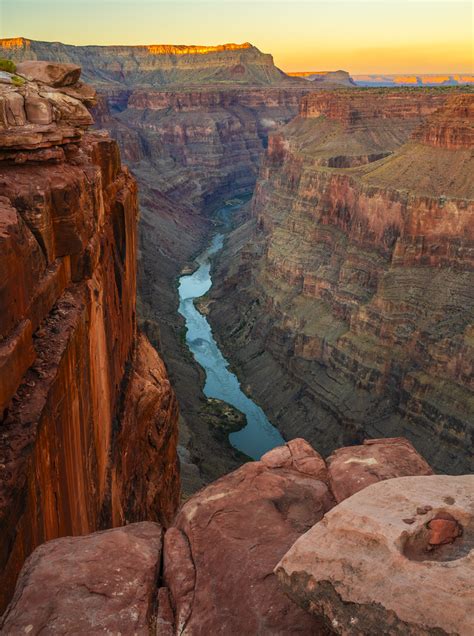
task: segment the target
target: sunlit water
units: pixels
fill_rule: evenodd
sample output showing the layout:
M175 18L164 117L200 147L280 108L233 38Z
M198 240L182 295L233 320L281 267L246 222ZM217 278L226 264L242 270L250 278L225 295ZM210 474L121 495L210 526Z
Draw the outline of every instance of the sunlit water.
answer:
M196 360L206 372L206 380L203 393L210 398L217 398L230 404L246 415L247 424L242 430L229 434L229 440L234 447L255 459L259 459L264 453L274 447L285 443L278 430L271 425L261 408L243 393L237 378L228 368L228 364L217 345L206 317L198 312L193 301L206 293L211 288L210 263L211 257L222 248L224 236L218 233L213 239L211 245L197 259L199 267L193 274L182 276L179 281L179 312L185 319L187 329L186 342Z

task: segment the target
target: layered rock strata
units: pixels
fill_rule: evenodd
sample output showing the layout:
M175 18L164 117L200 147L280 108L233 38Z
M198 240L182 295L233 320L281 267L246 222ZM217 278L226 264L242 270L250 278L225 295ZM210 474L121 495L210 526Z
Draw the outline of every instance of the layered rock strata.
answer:
M21 563L39 543L59 536L84 534L105 527L143 519L158 520L166 525L172 520L181 495L176 452L178 409L164 366L144 336L138 336L136 323L137 195L135 181L121 164L118 146L104 133L86 133L91 117L85 105L91 102L91 90L64 77L66 86L56 86L63 68L58 65L54 87L45 83L52 66L38 64L29 70L31 81L0 84L0 396L0 606L9 600Z
M275 66L271 55L263 53L249 43L212 46L188 46L155 44L134 46L79 46L31 40L26 38L8 38L0 40L2 56L20 61L27 60L48 60L73 63L83 67L83 74L87 81L94 81L99 77L101 82L124 86L146 85L150 86L183 85L202 85L208 83L234 83L254 84L295 83L294 79L290 78Z
M336 634L351 635L381 634L432 635L456 634L467 636L472 633L474 593L472 587L474 522L472 510L473 475L460 476L403 477L374 484L346 500L330 511L323 520L298 540L277 566L276 572L285 589L296 602L318 617L324 616L328 625Z
M271 59L250 45L211 47L77 47L18 38L0 41L0 55L23 64L38 58L83 66L85 75L99 90L99 99L94 111L96 125L107 128L119 143L123 159L131 168L139 184L141 217L139 237L139 299L138 312L143 329L165 359L181 406L181 431L184 484L187 492L195 491L205 483L235 468L242 460L226 442L227 437L223 428L215 435L209 421L210 404L203 397L204 376L183 343L183 322L177 313L178 301L175 282L180 272L205 246L212 226L209 218L217 207L227 200L252 194L260 160L267 143L268 133L297 115L299 98L310 89L304 80L291 79L276 68ZM221 413L211 413L211 421L224 420Z
M296 439L265 454L260 461L248 463L194 495L184 504L172 527L167 530L161 548L161 530L156 524L144 523L75 539L68 538L50 542L39 548L25 564L14 598L3 618L3 628L8 634L27 627L33 636L44 631L66 634L78 629L93 634L105 630L135 633L180 634L331 634L335 630L326 624L326 617L308 613L283 592L273 571L278 562L303 533L318 527L335 504L331 483L346 481L346 493L363 476L362 484L392 476L426 474L430 469L406 440L375 440L372 444L339 450L349 459L344 478L331 458L326 462L305 440ZM363 454L374 461L356 462ZM60 572L59 579L50 575L53 568Z
M303 98L299 117L271 137L253 200L253 220L235 232L221 256L210 304L210 320L218 333L227 334L220 344L246 380L247 388L286 436L302 434L327 453L342 443L352 443L365 435L379 436L402 435L410 439L438 470L460 473L470 468L474 416L472 324L474 320L473 274L474 214L472 179L473 96L424 91L416 93L397 90L384 94L374 91L320 93Z

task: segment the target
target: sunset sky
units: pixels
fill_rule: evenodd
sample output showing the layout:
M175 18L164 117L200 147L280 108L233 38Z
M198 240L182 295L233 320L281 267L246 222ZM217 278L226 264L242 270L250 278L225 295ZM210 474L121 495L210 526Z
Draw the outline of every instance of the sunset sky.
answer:
M272 53L278 66L287 71L346 69L352 73L473 73L473 26L472 3L454 0L334 0L328 1L222 0L210 2L199 0L180 1L140 0L0 0L0 37L24 36L28 38L76 44L213 44L249 41L265 52Z

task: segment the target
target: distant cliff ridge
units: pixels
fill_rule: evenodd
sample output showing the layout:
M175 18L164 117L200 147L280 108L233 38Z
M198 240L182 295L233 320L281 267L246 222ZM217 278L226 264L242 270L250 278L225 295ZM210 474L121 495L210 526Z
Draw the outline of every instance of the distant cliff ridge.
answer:
M89 81L113 83L119 86L134 86L142 83L155 88L163 86L184 85L199 85L229 83L260 85L291 84L298 83L298 79L289 77L275 66L271 55L262 53L254 46L248 43L211 46L161 45L125 46L76 46L53 42L45 42L19 38L0 40L0 56L14 59L18 61L36 59L74 63L82 66L84 78Z
M469 85L474 85L474 75L468 73L462 74L462 73L457 74L366 74L354 75L353 77L357 86L378 87L405 86L446 86Z
M345 71L340 70L338 71L309 71L287 72L288 76L302 78L311 81L329 83L345 84L349 83L354 86L367 87L425 86L425 87L469 85L474 85L474 75L469 73L440 74L354 74L350 75Z
M333 85L339 87L351 87L356 85L353 79L347 71L341 70L335 71L321 71L299 72L291 72L287 74L293 77L303 78L316 84L315 88L320 86L325 88L329 88Z

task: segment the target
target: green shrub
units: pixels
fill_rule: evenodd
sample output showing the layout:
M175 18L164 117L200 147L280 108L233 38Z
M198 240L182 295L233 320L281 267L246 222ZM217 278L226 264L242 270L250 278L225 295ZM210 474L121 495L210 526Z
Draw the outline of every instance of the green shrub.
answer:
M23 86L25 83L25 79L19 76L15 75L10 79L12 79L12 83L16 86Z
M16 66L14 62L10 60L6 59L0 59L0 71L5 71L10 73L14 73L16 70Z

